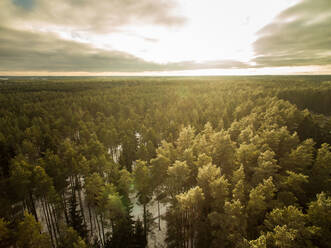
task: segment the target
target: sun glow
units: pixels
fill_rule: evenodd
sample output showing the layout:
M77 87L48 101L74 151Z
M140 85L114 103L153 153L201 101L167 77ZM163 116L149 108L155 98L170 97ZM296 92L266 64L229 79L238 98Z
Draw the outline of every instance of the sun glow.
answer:
M181 0L178 9L178 14L186 17L186 24L180 27L162 27L151 25L136 25L132 24L124 26L112 33L97 33L92 30L88 31L84 30L71 30L66 27L52 27L47 30L51 32L55 32L63 38L90 44L95 47L110 50L116 50L127 52L145 60L160 63L187 61L194 61L223 60L230 59L244 62L248 62L254 55L252 44L256 39L256 32L272 20L278 13L299 1L297 0L289 0L267 1L259 0L241 1L237 0L233 1L213 0L203 1Z

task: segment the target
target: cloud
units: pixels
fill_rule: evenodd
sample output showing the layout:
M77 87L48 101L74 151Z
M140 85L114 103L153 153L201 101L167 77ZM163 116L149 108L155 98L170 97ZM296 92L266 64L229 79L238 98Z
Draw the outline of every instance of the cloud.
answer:
M0 47L0 70L5 71L57 71L61 72L76 71L102 72L105 71L142 71L156 66L152 63L149 63L131 55L120 51L107 51L94 48L86 44L63 40L51 34L47 33L43 34L9 29L1 28Z
M12 0L13 3L18 6L28 10L32 9L34 6L34 2L35 4L34 0Z
M145 24L165 26L179 26L185 24L185 18L176 13L177 6L174 0L108 0L104 1L98 0L59 0L55 1L43 0L0 0L0 10L7 13L2 13L5 17L0 19L11 25L53 26L62 27L68 29L75 29L86 30L98 33L107 32L111 32L125 25L134 24L136 25Z
M304 0L284 11L270 24L261 29L258 33L259 37L253 45L256 57L253 61L257 64L257 67L294 66L319 65L326 65L331 64L331 4L330 0Z
M104 50L95 48L87 44L71 41L61 39L53 34L18 30L0 27L0 71L18 71L69 72L90 72L94 73L103 72L132 72L155 71L172 71L181 70L238 68L247 67L244 63L229 60L219 61L208 61L199 63L192 61L186 61L175 63L160 64L146 61L125 52Z

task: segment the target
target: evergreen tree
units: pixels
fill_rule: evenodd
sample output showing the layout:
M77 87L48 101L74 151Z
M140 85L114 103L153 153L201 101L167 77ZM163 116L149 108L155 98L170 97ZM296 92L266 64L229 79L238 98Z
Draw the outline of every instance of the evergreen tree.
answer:
M40 223L38 223L32 215L27 212L24 213L24 218L18 225L18 229L16 235L16 243L17 247L22 248L29 247L42 248L46 248L51 247L51 243L48 235L44 233L41 233L41 227Z
M81 211L77 209L78 205L77 201L76 200L76 196L74 193L70 199L69 208L69 224L78 234L81 238L86 239L87 237L87 230L82 217Z
M142 222L141 222L139 218L135 223L134 236L134 242L133 247L136 248L145 248L147 244L144 232L144 230Z

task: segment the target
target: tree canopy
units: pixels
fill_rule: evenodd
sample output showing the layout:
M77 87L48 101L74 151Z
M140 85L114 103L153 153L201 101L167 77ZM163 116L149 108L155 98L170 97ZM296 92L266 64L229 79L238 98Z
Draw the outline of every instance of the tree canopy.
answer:
M159 246L186 248L203 247L241 247L245 248L288 247L329 247L331 240L331 195L331 130L330 105L331 101L329 76L306 77L302 76L264 77L124 78L13 78L0 84L0 247L103 247L152 247L150 241L156 230L156 220L161 231L161 221L166 223L165 238ZM134 207L142 208L140 217L135 214ZM151 212L157 206L158 214Z

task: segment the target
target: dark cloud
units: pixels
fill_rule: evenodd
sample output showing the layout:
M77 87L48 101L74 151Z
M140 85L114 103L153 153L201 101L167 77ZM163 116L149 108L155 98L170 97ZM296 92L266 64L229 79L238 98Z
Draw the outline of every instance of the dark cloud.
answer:
M0 70L5 71L47 71L64 72L79 71L86 72L123 71L143 71L155 67L155 65L144 61L127 53L116 51L106 51L90 47L89 45L60 39L48 33L44 34L20 31L13 30L2 28L0 30L1 34L0 41Z
M116 51L108 51L94 48L86 44L61 39L49 33L38 33L9 29L0 27L0 71L25 71L68 72L132 72L155 71L163 71L186 70L202 69L239 68L247 66L241 62L233 61L209 61L202 63L198 63L191 61L187 61L176 63L159 64L145 61L139 58L124 52Z
M120 26L131 24L146 24L166 26L179 26L185 24L185 18L176 13L177 6L174 0L108 0L104 1L98 0L58 0L54 1L46 0L1 0L0 5L1 11L5 10L6 20L2 19L7 23L16 23L20 22L26 24L52 25L61 26L65 28L85 30L98 33L117 31Z
M257 57L253 61L257 63L257 67L274 66L295 66L318 65L324 65L331 64L331 0L304 0L299 3L282 12L272 23L266 26L258 32L259 37L254 44L255 53Z
M25 9L30 10L33 8L35 3L34 0L12 0L12 2L16 5Z

